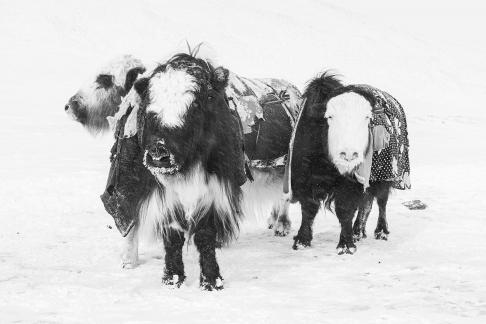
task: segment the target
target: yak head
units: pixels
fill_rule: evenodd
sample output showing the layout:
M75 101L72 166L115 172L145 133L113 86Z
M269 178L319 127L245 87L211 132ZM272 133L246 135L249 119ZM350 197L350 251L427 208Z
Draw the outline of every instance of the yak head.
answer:
M163 178L188 169L196 162L204 162L204 155L216 141L209 131L211 123L219 118L214 118L221 109L228 109L224 90L228 81L228 70L221 68L213 68L211 64L205 60L186 54L178 54L155 69L150 77L139 79L134 86L141 98L141 110L145 116L139 116L139 123L143 124L143 139L145 155L145 164L150 170Z
M327 141L327 146L329 157L335 166L342 175L350 174L363 162L365 154L369 144L369 126L372 115L372 108L368 100L362 96L354 92L346 92L329 99L327 103L326 111L324 117L326 118L328 126Z
M115 59L108 64L74 95L72 96L64 107L67 114L74 120L80 123L92 133L96 133L109 129L107 117L112 116L118 111L118 107L121 102L122 97L126 95L139 75L145 71L141 61L129 55L125 55Z

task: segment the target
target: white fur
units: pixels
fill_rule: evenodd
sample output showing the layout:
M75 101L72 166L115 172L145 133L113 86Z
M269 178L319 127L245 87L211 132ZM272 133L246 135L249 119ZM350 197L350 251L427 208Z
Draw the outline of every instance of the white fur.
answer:
M129 70L133 68L140 67L144 67L141 61L131 55L123 55L113 59L104 66L98 71L97 75L104 74L109 74L114 76L114 83L122 88L124 86L126 79L126 75Z
M369 139L369 123L372 113L372 108L369 102L362 96L353 92L348 92L332 98L328 101L325 117L327 118L329 127L328 134L328 144L329 154L333 162L341 174L347 174L352 172L357 166L363 162L364 154L367 148ZM356 157L352 157L354 153L358 153Z
M268 217L271 215L272 209L278 209L278 217L288 211L288 201L283 196L283 178L281 174L273 171L262 171L252 167L253 182L247 181L242 187L243 195L242 208L246 218L252 218L252 223L256 225L260 229L269 223ZM244 225L248 227L251 225L250 220Z
M113 81L116 86L120 87L124 87L127 73L130 69L143 66L142 62L130 55L123 55L112 60L98 71L90 80L87 84L80 89L77 94L81 102L90 110L96 110L106 101L110 99L110 96L120 96L114 89L107 90L99 87L95 80L98 75L105 74L113 75Z
M121 256L122 268L129 269L136 267L138 263L138 226L134 226L123 240L123 244Z
M133 87L124 98L123 97L117 113L113 117L109 116L107 117L110 127L111 131L114 133L116 126L118 122L126 113L129 107L132 107L132 110L126 121L124 128L124 136L129 137L134 136L137 132L137 114L141 103L141 99L139 95Z
M183 117L189 108L191 104L195 99L194 92L198 90L198 86L195 78L183 70L176 70L169 67L164 71L157 74L150 79L150 104L147 108L147 111L152 111L157 113L163 125L170 127L179 127L183 125Z
M144 227L154 228L159 227L163 228L170 227L177 227L175 223L170 222L169 216L174 214L176 206L181 205L184 209L186 220L190 225L196 225L194 217L199 214L206 212L213 204L217 210L219 215L231 215L235 209L228 198L231 194L229 184L222 183L215 175L207 174L198 163L190 172L185 175L170 175L156 174L157 178L164 187L164 192L154 191L143 204L140 213L140 220ZM229 217L230 225L235 233L238 226L236 222L237 217Z

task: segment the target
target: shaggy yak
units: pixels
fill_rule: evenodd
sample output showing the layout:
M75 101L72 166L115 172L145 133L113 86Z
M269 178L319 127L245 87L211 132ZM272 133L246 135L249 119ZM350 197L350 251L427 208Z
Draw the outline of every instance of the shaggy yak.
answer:
M165 200L154 198L153 188L174 188L169 192L173 199L182 188L180 183L172 181L161 181L159 172L167 168L164 163L174 163L176 154L172 153L168 154L166 139L156 140L156 136L146 140L148 132L141 131L141 120L147 120L147 125L154 125L151 118L144 119L140 116L146 108L146 100L167 97L168 103L173 104L170 89L182 86L177 83L161 93L146 91L143 87L150 90L153 77L158 75L156 71L144 74L150 78L142 78L137 84L138 93L134 88L128 94L118 91L121 96L116 100L106 100L102 93L114 93L113 89L99 85L91 86L86 90L81 90L66 104L66 110L78 121L94 132L106 129L108 124L103 120L103 116L111 120L117 140L112 150L112 166L106 190L102 198L108 211L114 218L116 224L123 236L127 237L122 255L122 263L124 267L131 267L136 265L138 258L138 236L146 234L143 225L152 222L157 234L163 237L166 248L166 273L164 277L164 283L180 285L184 277L180 251L184 238L176 235L176 239L168 239L173 233L156 221L147 221L149 212L171 219L180 219L184 226L178 225L182 230L194 231L194 218L188 223L182 219L178 207L168 214ZM271 219L276 235L284 235L288 233L290 225L287 215L289 201L281 198L284 157L288 150L291 132L297 113L300 94L295 87L282 80L266 79L252 80L240 77L224 69L216 69L216 73L221 73L230 81L225 90L233 113L239 117L239 125L230 124L235 129L243 129L245 151L253 176L257 182L245 184L245 189L252 191L267 187L281 199L274 205ZM236 233L238 216L216 225L225 229L216 233L217 245L228 240ZM203 195L207 200L209 191L193 184L182 196L186 199L194 195ZM169 65L186 65L195 59L180 54L176 60L170 60ZM211 289L221 285L221 280L217 279L219 272L208 285L206 280L202 280L202 286ZM225 197L224 189L216 195L217 183L211 180L210 187L215 197ZM195 145L193 136L178 138L188 147ZM77 118L78 113L69 111L78 109L87 112L90 118ZM126 56L126 71L131 71L133 58ZM220 201L215 206L231 206L234 201ZM214 145L211 138L206 138L204 146ZM198 178L193 170L197 182L206 183L209 179ZM162 118L176 125L175 119L170 121L175 115ZM123 83L113 76L113 85ZM171 166L167 172L176 172L177 167ZM200 105L196 100L190 107ZM107 102L113 102L109 110ZM90 93L91 88L99 91ZM85 123L94 119L98 122ZM168 225L175 226L176 222L172 222ZM236 166L234 159L231 165ZM95 84L100 80L97 76ZM115 117L110 117L118 111ZM212 65L204 63L208 67Z
M242 192L240 186L246 182L245 161L243 150L243 135L238 118L229 107L225 92L228 80L228 71L221 67L215 68L206 61L186 54L178 54L135 83L135 89L139 97L138 108L130 105L125 116L129 117L132 112L136 113L137 136L124 138L127 122L122 118L118 124L117 141L112 152L112 166L106 190L102 197L106 209L114 216L116 224L123 233L138 221L143 228L146 223L165 244L165 266L163 282L169 285L181 286L185 278L182 251L186 235L193 238L200 256L200 285L204 290L222 289L223 285L215 252L217 246L236 237L242 212L241 205ZM139 219L133 217L134 207L138 209Z
M334 210L341 225L341 232L337 249L339 254L347 253L352 254L357 250L354 241L366 236L365 227L375 196L379 207L379 216L375 234L376 239L387 239L389 232L386 217L386 205L391 188L404 189L410 188L408 150L408 136L405 115L402 107L394 98L385 92L367 85L352 85L344 86L335 76L326 73L310 81L303 95L305 101L292 136L288 169L288 181L284 191L289 192L293 201L301 202L302 222L298 233L294 238L294 249L304 246L310 246L313 237L312 226L322 200L328 209L334 201ZM355 212L359 210L353 227L352 223Z
M288 217L289 200L281 194L283 176L290 138L301 102L301 94L295 86L285 80L268 78L258 79L245 78L228 71L228 85L225 91L230 102L229 106L239 115L243 129L247 160L255 180L250 186L254 195L274 202L269 222L269 228L273 228L276 236L286 236L290 231L291 223ZM64 108L67 114L80 123L91 133L96 134L110 129L115 130L117 121L125 114L130 101L139 101L138 95L135 91L129 92L134 82L146 69L141 61L128 54L115 59L100 70L95 77L70 98ZM136 233L132 232L127 239L125 251L122 263L124 267L131 267L137 263ZM129 129L125 131L125 136L132 136L136 134L135 120L133 116L128 119ZM120 112L120 106L124 107Z

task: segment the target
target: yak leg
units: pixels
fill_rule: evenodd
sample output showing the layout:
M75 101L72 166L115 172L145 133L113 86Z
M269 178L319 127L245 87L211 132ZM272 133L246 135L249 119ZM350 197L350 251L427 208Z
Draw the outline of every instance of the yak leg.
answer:
M319 201L310 198L300 202L301 206L302 216L301 225L299 229L298 233L294 238L294 243L292 249L296 250L300 247L310 247L313 236L313 232L312 228L315 217L318 211L320 206Z
M274 235L283 237L289 234L291 227L291 222L288 215L288 211L290 203L289 198L282 197L279 201L274 204L271 215L269 219L269 228L274 230Z
M195 244L200 255L199 260L201 269L200 280L200 287L204 290L212 291L213 290L219 290L223 289L223 280L220 274L219 267L216 258L216 251L215 251L217 244L216 239L217 233L214 225L213 218L218 216L212 214L216 212L213 207L211 208L209 214L205 216L206 219L202 220L195 231L194 238Z
M353 220L355 212L362 200L363 196L362 191L357 188L351 187L344 183L343 186L337 193L335 203L335 211L341 225L341 230L339 242L337 246L337 250L338 254L353 254L356 250L356 246L353 241Z
M379 191L377 195L377 203L379 207L379 214L377 224L375 231L375 239L387 240L389 233L388 225L386 217L386 207L390 190L390 186L385 189Z
M123 238L123 244L122 248L121 257L122 268L127 269L131 269L136 267L138 263L138 225L134 225L126 237Z
M362 238L367 238L366 231L366 224L373 205L374 197L369 191L366 191L360 203L357 216L353 228L353 238L355 242L360 240Z
M185 240L184 232L177 229L172 228L168 228L163 237L165 252L165 267L163 276L162 281L165 285L174 286L178 288L181 286L185 279L184 266L182 256L182 252Z
M340 205L335 207L336 214L338 218L341 225L341 230L339 242L337 248L338 254L345 254L343 253L354 254L356 251L356 246L353 241L353 233L352 222L355 210L344 209Z

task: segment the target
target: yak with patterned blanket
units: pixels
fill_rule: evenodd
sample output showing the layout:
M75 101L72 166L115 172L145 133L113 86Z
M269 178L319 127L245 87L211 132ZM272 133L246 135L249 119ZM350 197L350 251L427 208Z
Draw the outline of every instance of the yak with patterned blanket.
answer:
M366 236L365 231L366 222L375 196L379 207L378 223L375 232L375 239L387 239L389 232L386 217L386 205L391 188L404 189L410 188L407 123L402 106L391 96L385 92L367 85L343 85L335 76L325 73L310 82L304 93L304 106L299 115L290 146L287 177L289 182L285 190L291 194L293 201L300 202L302 213L302 222L293 246L296 250L300 246L310 246L312 239L312 225L322 200L329 210L332 205L341 225L341 233L337 248L339 253L354 253L356 249L354 241ZM358 215L353 227L353 216L359 208Z

